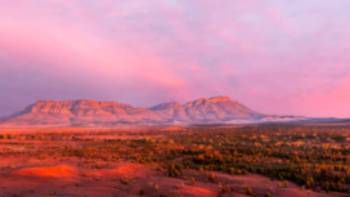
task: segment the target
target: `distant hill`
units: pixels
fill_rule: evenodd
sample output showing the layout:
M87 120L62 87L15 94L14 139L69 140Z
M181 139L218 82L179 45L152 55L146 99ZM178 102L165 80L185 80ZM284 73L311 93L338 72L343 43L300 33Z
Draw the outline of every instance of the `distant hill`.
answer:
M144 125L171 124L201 124L222 123L238 121L259 121L269 116L254 111L240 103L229 98L229 97L219 96L221 97L203 98L198 99L182 104L175 102L165 103L149 108L145 108L135 107L130 105L117 102L108 102L92 100L77 100L59 101L49 100L39 101L27 107L22 111L2 121L2 124L13 125L26 125L30 126L39 125L73 125L89 126L93 125L110 126L121 124L140 124Z
M0 119L0 126L72 126L91 127L95 126L104 127L111 127L121 125L197 125L220 124L259 124L272 123L303 124L342 125L350 125L350 119L324 118L311 118L292 116L267 115L250 109L242 104L225 96L208 98L200 98L183 104L176 102L163 103L150 108L135 107L130 105L117 102L110 102L91 100L69 100L63 101L47 100L39 101L27 107L19 113L4 119Z
M150 109L171 121L197 122L219 122L235 120L255 120L260 119L264 117L264 115L254 111L250 109L236 101L231 100L229 97L214 97L210 98L202 98L192 101L186 103L182 105L178 103L167 103L161 104Z

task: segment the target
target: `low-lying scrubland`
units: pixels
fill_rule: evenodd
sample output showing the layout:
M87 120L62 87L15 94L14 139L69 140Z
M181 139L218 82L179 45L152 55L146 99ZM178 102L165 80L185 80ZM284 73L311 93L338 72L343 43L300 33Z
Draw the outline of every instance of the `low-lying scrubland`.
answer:
M303 187L317 191L349 193L350 185L350 129L345 127L303 126L259 125L261 126L231 127L204 127L182 128L170 131L151 130L147 132L99 131L54 133L56 132L40 133L25 133L21 134L9 133L0 133L0 156L28 156L39 159L52 158L73 158L78 160L81 166L93 168L104 168L98 161L102 161L106 164L121 161L127 161L148 164L156 164L170 177L182 176L186 168L201 171L217 171L227 173L232 175L259 174L278 180L290 181ZM215 177L209 177L209 181L215 182ZM100 136L98 137L86 137L88 136Z

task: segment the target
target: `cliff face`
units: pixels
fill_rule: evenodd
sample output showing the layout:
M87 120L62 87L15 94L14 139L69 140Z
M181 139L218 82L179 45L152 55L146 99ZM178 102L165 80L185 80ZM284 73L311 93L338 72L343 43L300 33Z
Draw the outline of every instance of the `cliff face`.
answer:
M249 120L256 119L264 116L253 111L241 104L237 102L232 100L228 97L214 97L212 98L202 98L198 99L188 102L183 105L176 103L168 103L159 105L151 109L164 114L171 119L176 121L199 122L199 123L227 121L240 119Z
M151 108L144 108L134 107L130 105L116 102L104 102L92 100L52 101L54 100L39 101L29 106L17 115L13 116L5 121L7 123L27 125L79 125L104 124L108 125L121 124L164 124L176 122L191 123L210 123L237 120L253 120L263 118L263 115L255 112L249 109L243 105L237 102L232 100L228 97L214 97L212 98L202 98L182 104L174 102L160 104Z

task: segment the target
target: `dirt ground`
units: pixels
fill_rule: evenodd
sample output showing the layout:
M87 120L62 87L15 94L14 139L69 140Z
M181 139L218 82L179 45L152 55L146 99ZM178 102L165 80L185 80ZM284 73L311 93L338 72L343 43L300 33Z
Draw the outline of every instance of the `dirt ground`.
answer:
M106 196L176 196L190 197L195 196L201 197L230 196L281 196L298 197L307 196L311 197L315 196L341 196L343 195L332 193L319 193L303 189L289 182L283 181L274 181L262 176L254 175L234 176L216 172L205 172L190 170L186 170L183 176L175 178L168 177L165 173L156 166L126 162L119 162L108 168L95 169L79 168L79 161L63 161L59 162L51 160L39 160L12 158L2 159L1 164L2 169L0 177L0 196L28 196L32 197L41 196Z
M17 197L26 196L30 197L45 196L65 196L88 197L101 196L106 197L110 196L121 197L135 196L174 197L205 197L256 196L266 197L273 196L290 197L347 196L347 194L335 193L329 193L322 191L311 191L287 181L278 181L259 175L252 174L240 175L232 175L214 171L186 169L179 176L173 177L169 176L165 170L156 163L140 163L129 160L117 160L113 161L93 160L77 157L60 157L54 154L42 157L42 152L48 152L58 150L63 151L64 146L71 144L63 140L57 140L55 136L47 140L39 135L32 139L30 135L25 139L21 136L7 138L3 137L0 141L0 197ZM141 136L121 133L117 135L112 134L101 135L97 132L80 136L79 142L75 142L75 138L69 138L76 147L79 143L87 141L92 144L96 141L106 140L106 144L111 140L125 140L145 138L151 138L147 133ZM159 140L164 136L156 134L151 137ZM62 134L69 133L67 128ZM12 132L7 130L6 134ZM21 133L16 130L16 134ZM26 130L26 134L31 133ZM105 151L101 149L101 154Z

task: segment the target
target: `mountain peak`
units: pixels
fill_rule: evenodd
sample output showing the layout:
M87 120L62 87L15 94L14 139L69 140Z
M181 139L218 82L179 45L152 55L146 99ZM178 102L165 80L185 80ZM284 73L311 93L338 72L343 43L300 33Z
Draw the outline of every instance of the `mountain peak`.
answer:
M206 123L204 124L223 122L235 120L255 120L263 118L263 114L256 113L243 105L227 96L217 96L209 98L201 98L182 104L175 102L169 102L160 104L150 108L144 108L134 107L130 105L112 101L101 101L85 99L75 100L41 100L29 106L22 112L14 116L7 121L18 124L37 124L52 125L56 124L73 125L77 124L79 125L100 124L104 125L125 124L161 124L174 122L178 121L186 123L197 123L195 124Z
M79 113L83 113L87 111L107 111L112 112L118 110L128 110L134 108L129 105L111 101L100 101L89 99L81 99L77 100L40 100L29 106L21 113L51 113L60 114Z
M231 100L231 98L227 96L215 96L217 97L203 98L199 98L195 100L191 101L185 104L188 105L195 106L202 105L213 104L226 103L230 102L231 103L235 103L240 104L235 101Z
M34 106L53 105L75 105L73 106L79 105L83 105L87 106L92 105L128 105L113 101L101 101L90 99L77 99L75 100L39 100L33 104L31 105Z
M217 97L212 97L208 99L208 101L213 102L222 102L231 101L231 98L227 96L215 96Z

